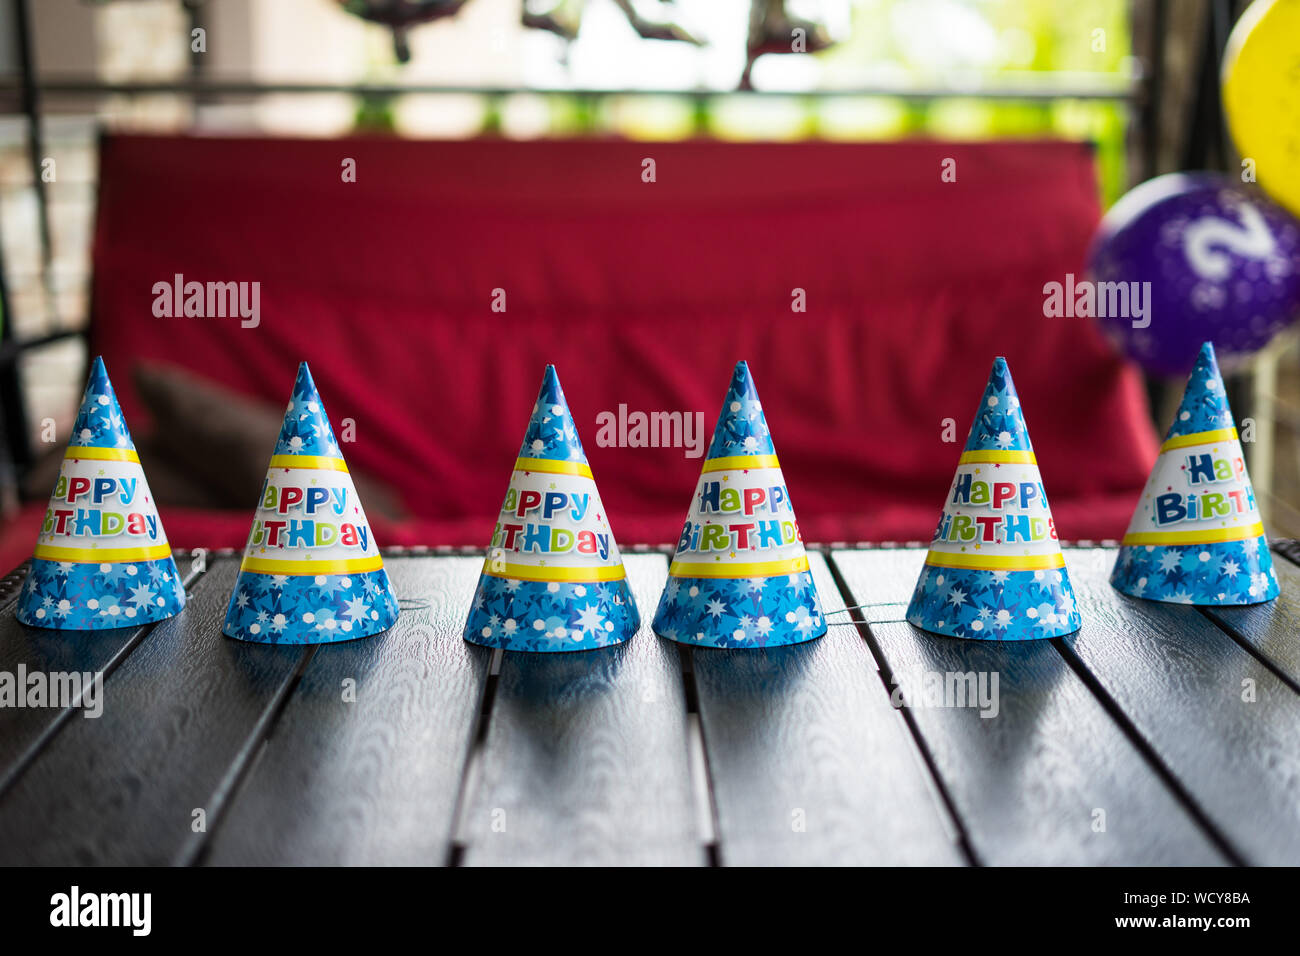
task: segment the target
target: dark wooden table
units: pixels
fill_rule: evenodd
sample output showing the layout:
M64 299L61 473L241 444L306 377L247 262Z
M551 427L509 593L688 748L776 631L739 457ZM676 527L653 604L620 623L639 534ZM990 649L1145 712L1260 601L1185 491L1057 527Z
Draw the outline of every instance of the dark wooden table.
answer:
M915 549L828 550L810 556L825 608L862 605L815 642L767 651L689 650L642 632L615 649L559 655L501 654L460 639L482 558L430 550L393 552L386 562L405 609L393 630L371 639L313 648L235 643L219 633L238 558L209 554L206 571L189 573L186 612L157 626L87 634L24 629L12 613L22 569L0 584L0 671L105 671L103 715L87 720L78 709L0 708L0 863L9 864L1004 864L1300 864L1300 569L1294 542L1276 547L1282 596L1275 604L1219 610L1149 603L1125 597L1106 584L1114 549L1071 548L1066 559L1084 617L1083 630L1065 639L1002 645L934 637L904 623L904 610L925 553ZM998 675L997 716L969 707L891 706L891 692L920 703L938 673ZM633 552L625 561L645 621L652 615L668 569L663 554Z

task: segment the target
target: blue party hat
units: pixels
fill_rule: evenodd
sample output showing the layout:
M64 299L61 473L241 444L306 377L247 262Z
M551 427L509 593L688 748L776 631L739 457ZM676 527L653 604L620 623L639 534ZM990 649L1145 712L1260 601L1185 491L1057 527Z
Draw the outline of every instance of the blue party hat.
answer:
M21 623L63 630L89 630L134 626L174 616L185 604L185 594L163 527L104 363L96 357L42 526L27 580L20 595L16 615Z
M907 613L909 623L938 634L981 640L1025 640L1057 637L1079 629L1081 621L1014 383L1004 357L995 361Z
M463 635L468 642L515 651L554 652L594 649L619 643L631 637L640 626L640 616L627 581L621 557L555 369L548 364L498 518Z
M1243 605L1272 600L1280 593L1262 523L1212 343L1203 343L1180 405L1126 533L1110 581L1124 593L1157 601L1204 605Z
M671 640L700 646L750 648L795 644L822 636L827 628L802 539L759 398L746 362L736 365L680 538L653 624L656 633Z
M329 643L369 636L391 627L398 615L398 606L375 539L306 362L300 365L292 395L262 489L238 577L229 603L222 633L244 641L281 644Z

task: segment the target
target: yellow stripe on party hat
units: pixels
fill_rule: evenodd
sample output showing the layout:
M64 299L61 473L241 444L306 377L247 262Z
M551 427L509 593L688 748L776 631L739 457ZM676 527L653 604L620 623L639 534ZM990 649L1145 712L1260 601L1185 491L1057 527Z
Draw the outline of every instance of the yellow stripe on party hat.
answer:
M548 365L515 463L463 633L466 641L513 651L554 652L593 649L626 641L639 627L640 619L616 542L554 366Z
M88 630L140 625L174 616L185 604L185 596L162 523L103 361L95 357L80 407L36 545L29 575L20 596L16 616L24 624L64 630Z
M988 640L1020 640L1050 638L1070 633L1080 628L1080 617L1018 396L1005 358L996 359L906 615L908 622L932 632L957 637Z
M398 615L398 606L375 539L306 362L300 365L292 394L262 488L237 580L229 602L223 632L233 638L264 643L303 644L341 641L372 635L391 627Z
M748 365L743 360L736 365L680 538L653 624L656 633L671 640L703 646L753 648L804 642L825 634L827 626L809 568L807 556L763 410Z

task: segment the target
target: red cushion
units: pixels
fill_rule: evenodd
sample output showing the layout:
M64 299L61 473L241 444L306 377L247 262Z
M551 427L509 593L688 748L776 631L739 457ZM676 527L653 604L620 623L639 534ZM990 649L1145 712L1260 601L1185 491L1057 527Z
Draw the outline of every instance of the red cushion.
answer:
M677 449L598 448L595 416L604 410L699 410L710 433L735 360L749 359L806 540L929 539L994 355L1008 356L1062 535L1073 539L1121 535L1157 450L1138 376L1114 357L1086 320L1043 318L1043 284L1079 271L1098 209L1091 150L1071 143L724 144L720 143L306 141L110 136L103 143L93 298L93 347L104 355L133 429L145 424L126 369L139 358L166 359L277 403L287 399L297 361L308 359L337 432L354 419L356 442L343 446L349 460L395 483L418 520L380 542L486 544L546 361L557 366L615 531L623 543L674 541L701 465ZM192 281L260 281L261 325L244 330L234 318L155 318L152 287L177 273ZM163 517L176 545L241 543L253 502L240 523ZM939 180L944 157L956 158L957 182ZM343 158L356 159L357 183L340 180ZM794 289L806 292L807 312L790 311ZM942 441L945 418L955 420L956 444ZM642 181L644 158L655 159L655 183ZM491 311L496 289L506 292L506 312Z

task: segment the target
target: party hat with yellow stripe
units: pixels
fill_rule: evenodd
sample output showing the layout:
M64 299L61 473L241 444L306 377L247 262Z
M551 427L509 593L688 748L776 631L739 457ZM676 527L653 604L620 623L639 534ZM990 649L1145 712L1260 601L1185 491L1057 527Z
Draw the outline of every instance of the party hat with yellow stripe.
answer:
M20 596L15 615L24 624L64 630L87 630L134 626L175 616L185 604L184 591L159 515L102 359L96 357L40 533L28 577Z
M548 364L497 522L463 635L470 642L513 651L556 652L593 649L623 642L635 633L641 622L626 576L619 551L554 367Z
M1279 591L1264 530L1212 344L1202 346L1181 403L1123 541L1110 582L1118 589L1133 596L1166 602L1205 605L1243 605L1275 599Z
M390 627L398 617L398 607L375 540L307 364L302 362L262 489L237 580L229 602L223 632L232 638L263 643L304 644L339 642L372 635Z
M995 361L907 613L907 620L917 627L948 636L987 640L1025 640L1058 637L1080 629L1080 617L1015 387L1004 357Z
M743 360L736 365L680 538L653 624L656 634L675 641L711 647L748 648L794 644L822 636L828 630L792 505L749 368Z

